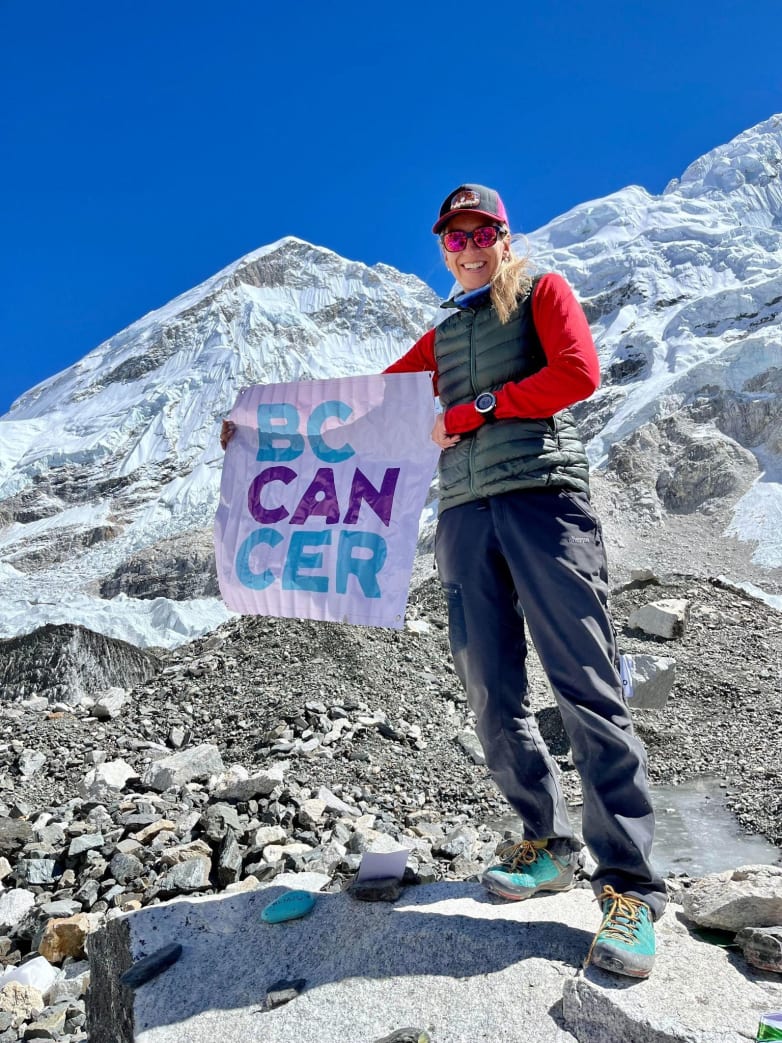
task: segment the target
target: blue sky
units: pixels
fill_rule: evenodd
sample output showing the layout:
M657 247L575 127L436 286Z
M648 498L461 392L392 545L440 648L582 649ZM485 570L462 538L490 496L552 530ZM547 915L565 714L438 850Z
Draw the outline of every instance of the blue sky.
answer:
M0 349L3 369L0 414L25 390L76 361L103 340L253 249L291 233L366 263L381 261L420 276L440 293L449 287L430 228L443 197L463 180L487 183L502 191L514 231L530 231L579 203L636 183L657 194L693 160L782 109L782 4L777 0L701 0L516 2L309 2L139 0L131 5L81 0L0 0L0 229Z

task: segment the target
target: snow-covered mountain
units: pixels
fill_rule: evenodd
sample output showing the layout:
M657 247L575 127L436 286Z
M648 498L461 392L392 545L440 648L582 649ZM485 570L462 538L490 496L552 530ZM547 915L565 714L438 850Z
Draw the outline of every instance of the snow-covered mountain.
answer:
M383 265L368 267L297 239L285 238L242 259L104 343L71 367L20 397L0 424L0 637L27 632L46 622L72 622L143 645L172 645L212 628L226 619L211 569L211 535L222 455L217 442L219 423L244 385L379 371L437 319L437 297L423 282ZM725 539L743 542L772 591L782 590L782 117L777 115L696 161L658 197L635 186L575 208L528 237L532 259L540 270L560 270L573 284L591 321L604 371L603 388L578 411L593 461L629 513L620 524L644 523L646 533L683 517L724 520Z
M772 570L782 563L782 118L779 114L695 161L657 197L635 186L573 209L530 236L532 255L539 264L560 271L572 282L584 304L602 357L603 386L580 413L589 434L592 462L637 480L647 471L647 481L634 490L645 509L679 512L714 507L714 500L736 499L726 533L755 543L752 560Z
M24 633L46 623L74 623L142 645L169 646L211 629L228 618L214 582L210 533L217 504L222 453L218 442L219 420L229 412L239 389L247 385L379 371L405 350L433 320L440 302L424 283L384 265L369 267L294 238L287 238L252 253L105 342L73 366L21 396L0 423L0 637Z

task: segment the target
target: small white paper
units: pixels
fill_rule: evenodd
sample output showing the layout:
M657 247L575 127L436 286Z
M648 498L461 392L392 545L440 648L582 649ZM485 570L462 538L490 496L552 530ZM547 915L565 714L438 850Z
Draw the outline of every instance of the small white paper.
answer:
M634 659L632 655L623 654L619 656L620 664L620 675L625 701L634 697L633 671L634 665Z
M405 869L409 853L405 848L398 851L377 853L366 852L362 857L357 876L357 881L389 878L402 879Z

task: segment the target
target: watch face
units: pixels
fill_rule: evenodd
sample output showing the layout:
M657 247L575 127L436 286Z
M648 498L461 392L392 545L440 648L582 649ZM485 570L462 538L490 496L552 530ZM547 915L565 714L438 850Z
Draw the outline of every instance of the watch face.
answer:
M479 413L489 413L496 407L496 399L493 393L489 392L485 392L476 397L474 404L476 409Z

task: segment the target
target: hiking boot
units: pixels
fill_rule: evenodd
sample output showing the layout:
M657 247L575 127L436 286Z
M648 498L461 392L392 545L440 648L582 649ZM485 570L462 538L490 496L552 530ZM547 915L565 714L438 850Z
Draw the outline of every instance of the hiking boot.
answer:
M500 863L491 867L482 874L481 881L490 892L510 900L522 900L539 893L567 891L572 887L575 870L581 866L581 854L577 851L565 851L561 853L546 849L547 841L502 841L497 847L496 852L500 857Z
M651 972L655 955L655 940L653 922L650 907L639 899L615 892L613 888L606 885L597 900L602 904L603 921L594 939L586 961L608 971L637 978L647 978Z

